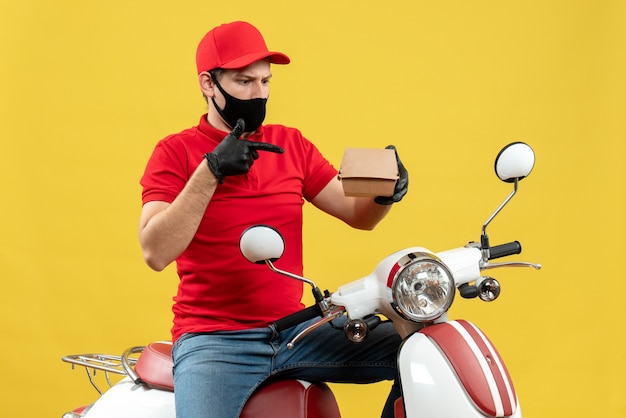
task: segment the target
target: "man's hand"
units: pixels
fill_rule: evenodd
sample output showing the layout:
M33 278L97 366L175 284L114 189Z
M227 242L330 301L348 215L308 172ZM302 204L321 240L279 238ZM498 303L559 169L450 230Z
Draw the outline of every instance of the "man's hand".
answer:
M388 149L393 149L395 152L398 168L399 177L396 183L393 195L389 197L383 196L377 196L374 200L377 204L384 205L390 205L401 200L405 196L408 191L408 172L402 163L399 157L396 149L394 145L390 145L385 148Z
M247 173L255 160L259 158L258 150L279 153L285 152L281 147L271 144L238 139L243 134L245 127L244 119L238 119L234 128L212 152L204 155L210 169L221 184L226 176L238 175Z

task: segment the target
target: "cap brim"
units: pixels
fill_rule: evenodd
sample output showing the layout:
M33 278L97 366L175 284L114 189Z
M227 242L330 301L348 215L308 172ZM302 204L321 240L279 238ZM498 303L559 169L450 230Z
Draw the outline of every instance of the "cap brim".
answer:
M271 63L284 65L290 63L290 58L286 55L282 53L278 52L259 52L247 54L229 62L222 64L219 68L229 69L233 69L242 68L262 59L269 58Z

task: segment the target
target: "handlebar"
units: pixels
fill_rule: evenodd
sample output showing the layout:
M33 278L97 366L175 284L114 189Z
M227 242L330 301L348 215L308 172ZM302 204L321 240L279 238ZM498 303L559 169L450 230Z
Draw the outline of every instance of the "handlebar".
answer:
M274 322L271 326L276 332L281 332L292 327L301 323L319 316L321 317L322 313L318 305L314 305L301 310L296 312L278 320Z
M491 247L489 250L489 260L491 260L511 255L520 254L522 250L521 245L519 241L515 241L507 243Z

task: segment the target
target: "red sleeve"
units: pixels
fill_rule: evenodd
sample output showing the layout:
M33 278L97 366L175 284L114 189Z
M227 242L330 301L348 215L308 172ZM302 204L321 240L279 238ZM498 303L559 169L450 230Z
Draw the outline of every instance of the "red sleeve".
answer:
M166 138L157 144L148 162L145 170L140 182L143 188L142 195L142 203L144 204L150 201L164 201L170 203L177 197L184 187L190 175L189 170L184 153L184 149L179 150L176 145L181 143L170 138Z
M307 169L303 193L304 198L310 201L316 197L319 193L331 180L337 176L338 172L323 156L314 144L306 140L308 147L307 154L309 163Z

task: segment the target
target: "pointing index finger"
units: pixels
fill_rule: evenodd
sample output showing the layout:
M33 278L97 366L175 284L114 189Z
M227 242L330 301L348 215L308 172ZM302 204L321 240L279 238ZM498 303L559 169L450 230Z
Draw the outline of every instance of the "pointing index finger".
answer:
M272 144L262 142L258 142L248 141L248 144L247 144L250 149L257 150L266 151L280 154L284 153L284 151L282 147Z

